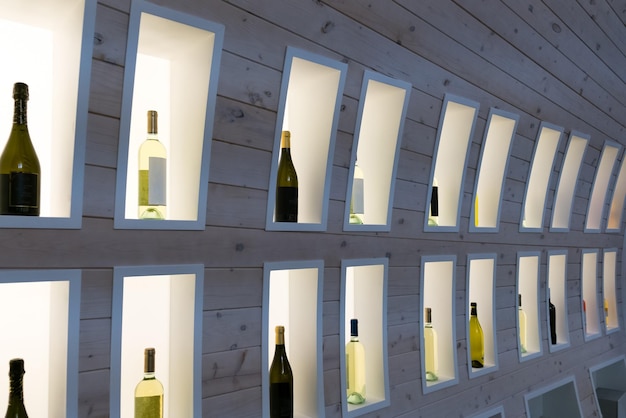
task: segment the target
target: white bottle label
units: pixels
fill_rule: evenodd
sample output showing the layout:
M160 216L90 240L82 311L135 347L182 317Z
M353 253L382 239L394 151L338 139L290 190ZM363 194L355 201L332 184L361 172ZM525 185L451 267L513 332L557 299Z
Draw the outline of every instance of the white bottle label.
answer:
M158 157L149 157L149 205L166 205L166 159Z

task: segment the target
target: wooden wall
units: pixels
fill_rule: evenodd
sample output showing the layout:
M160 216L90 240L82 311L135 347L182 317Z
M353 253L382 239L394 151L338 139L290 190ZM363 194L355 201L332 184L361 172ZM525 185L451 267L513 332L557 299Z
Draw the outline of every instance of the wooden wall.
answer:
M326 417L340 417L339 327L340 261L347 258L389 257L388 323L391 405L369 417L462 417L493 405L504 405L507 418L525 417L524 393L568 376L575 376L584 417L599 416L587 368L625 352L624 330L584 343L580 307L580 249L618 247L621 261L623 234L582 234L594 171L605 139L624 144L626 105L626 1L496 0L378 0L358 1L336 0L154 0L158 4L225 25L225 32L211 155L206 229L202 231L145 231L113 229L116 163L130 0L98 0L88 123L83 222L80 230L5 230L0 260L6 268L83 268L80 334L79 416L99 418L109 416L109 379L113 266L200 263L205 264L202 389L203 417L259 417L261 409L261 326L263 266L264 261L324 259L323 331ZM285 50L289 45L347 62L348 70L334 156L327 232L266 232L265 219L271 156ZM399 161L390 233L345 233L342 227L349 162L363 70L370 69L413 84ZM551 178L544 233L518 233L521 205L537 130L542 120L592 136L577 185L570 233L548 233L557 172ZM541 251L542 287L545 283L546 251L553 249L568 249L567 289L571 348L550 354L542 309L543 356L520 364L516 336L516 253L522 250ZM469 156L459 233L423 233L425 201L442 100L448 92L480 102L480 114ZM423 396L419 354L420 309L419 298L420 256L434 254L456 254L458 261L456 288L458 384ZM500 233L467 233L471 197L487 112L493 106L521 115L506 178ZM467 253L497 252L496 304L499 371L469 380L467 369L465 331L465 266ZM556 167L560 167L567 140L561 141ZM618 299L622 302L620 273Z

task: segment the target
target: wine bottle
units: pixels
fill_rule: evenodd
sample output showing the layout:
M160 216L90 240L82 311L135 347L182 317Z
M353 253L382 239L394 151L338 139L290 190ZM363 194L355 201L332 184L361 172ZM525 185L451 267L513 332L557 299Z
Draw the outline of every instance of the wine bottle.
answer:
M155 348L146 348L144 351L144 377L137 385L135 389L134 418L163 418L163 401L164 393L162 384L155 376Z
M484 338L482 328L477 316L477 304L473 301L470 305L471 307L469 325L470 355L472 367L477 368L482 368L484 365Z
M548 289L549 314L550 331L551 339L551 344L553 345L557 344L556 320L556 310L555 305L551 302L550 295L550 289Z
M167 192L167 153L165 148L158 138L158 112L150 109L147 113L147 137L140 146L138 156L139 173L138 190L138 215L140 219L150 219L161 220L166 218Z
M350 323L351 327L351 335L350 340L346 346L346 366L347 388L347 402L351 404L362 404L366 399L366 385L365 362L365 348L359 340L358 331L358 319L351 319Z
M431 192L430 213L429 211L428 224L430 226L434 226L438 225L438 183L436 178L433 178L433 183Z
M438 368L437 339L437 334L432 325L432 312L430 306L425 309L424 338L424 348L425 370L425 375L426 381L438 381Z
M354 224L364 224L364 177L363 172L357 162L355 162L353 181L352 193L350 207L350 214L349 223Z
M605 326L608 327L609 325L609 308L608 301L605 297L604 300L604 304L605 322Z
M41 173L40 164L29 134L27 123L27 102L29 98L28 84L17 82L13 88L14 110L13 125L8 140L0 157L0 215L23 215L38 216L40 212L40 201Z
M476 227L479 227L479 205L478 194L475 198L474 205L474 222Z
M527 353L527 318L526 314L522 308L522 295L518 293L518 320L519 332L520 348L521 353Z
M583 298L582 302L583 314L582 323L583 321L583 329L584 333L587 333L587 327L586 308L586 302Z
M276 343L274 357L269 372L270 418L293 418L293 376L291 367L287 357L285 346L285 330L284 326L278 326L275 328L276 336Z
M296 171L291 156L290 135L290 131L282 131L281 140L281 151L277 175L275 213L275 218L276 222L298 222L298 180Z
M23 400L23 376L25 373L24 360L20 358L10 360L9 365L10 390L7 410L6 413L5 418L28 418L28 417Z

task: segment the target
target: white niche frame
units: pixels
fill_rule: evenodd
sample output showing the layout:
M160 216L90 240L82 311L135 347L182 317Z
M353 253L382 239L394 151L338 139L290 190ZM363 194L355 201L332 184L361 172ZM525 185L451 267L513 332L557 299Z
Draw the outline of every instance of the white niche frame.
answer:
M519 337L518 338L518 349L519 361L521 362L540 357L543 353L540 306L539 295L540 283L541 251L521 251L517 253L517 279L515 300L517 301L519 293L522 295L522 308L526 314L527 318L527 353L522 353ZM516 330L519 336L519 310L516 308ZM516 302L515 307L519 306Z
M294 382L294 416L324 418L325 414L323 367L322 314L324 260L269 262L264 263L261 360L262 418L269 418L269 369L274 355L275 339L275 326L280 325L285 326L285 343L287 354L294 376L300 376Z
M470 416L469 418L505 418L505 413L504 408L502 405L498 405L500 406L494 407L486 411L480 412L476 414Z
M498 232L501 212L502 200L511 148L515 137L519 120L519 115L495 108L490 108L483 138L482 147L477 173L475 179L474 193L470 211L469 232Z
M598 287L598 265L599 249L583 249L581 252L580 266L581 282L581 309L584 339L587 341L602 337L602 332L600 316L601 305L599 304Z
M179 265L114 266L111 344L110 411L121 418L133 417L134 388L144 375L144 349L150 347L156 348L155 375L164 385L164 418L173 418L181 415L198 418L202 417L202 326L204 275L204 266L200 264ZM146 318L153 318L153 322L146 322Z
M572 418L583 418L576 382L573 376L569 376L559 381L542 387L524 395L527 417L530 418L540 418L543 416L556 416Z
M533 153L531 166L526 184L525 192L519 227L519 232L542 232L544 229L544 222L546 203L549 187L550 179L552 175L561 138L563 134L563 128L546 122L541 123L536 139L536 144Z
M622 159L612 192L606 226L605 232L610 233L619 233L621 229L624 209L624 205L626 201L626 154L622 153Z
M340 321L340 353L342 416L352 418L374 411L378 410L390 405L389 371L388 366L387 345L387 302L388 258L377 259L358 259L342 260L341 302ZM347 379L345 346L350 340L350 321L353 317L358 319L359 339L364 346L366 355L366 401L360 405L351 405L346 402L347 389L346 385Z
M567 274L568 250L549 250L547 256L547 275L546 298L546 315L548 335L548 344L550 352L554 352L570 347L570 340L568 318ZM556 315L555 321L557 338L557 343L553 345L551 341L549 314L549 299L555 305Z
M626 381L624 377L626 374L626 356L621 355L603 362L589 367L589 371L592 385L595 402L600 417L602 417L601 403L596 390L603 388L622 392L626 392Z
M450 94L445 94L437 132L437 138L433 157L430 177L425 204L424 232L458 232L459 228L462 198L467 163L479 109L479 103L471 100ZM430 204L432 199L432 190L436 179L438 190L438 225L429 225Z
M114 228L122 229L201 230L205 229L210 157L216 97L224 33L224 26L198 17L182 13L141 0L134 0L131 7L121 112L117 171ZM138 183L138 147L146 139L147 110L158 110L159 138L167 150L167 214L165 220L139 220L137 195Z
M29 228L79 229L82 223L85 154L90 83L97 1L93 0L9 0L3 2L0 12L0 37L8 41L0 44L0 53L4 56L12 56L18 59L4 61L0 77L0 114L3 115L0 150L4 148L10 132L11 117L13 110L12 88L15 82L26 82L29 86L30 98L28 104L29 132L41 165L41 187L40 216L0 215L0 227Z
M606 141L603 147L598 165L597 166L589 200L586 215L584 229L584 233L600 233L602 229L603 217L607 200L609 183L612 178L613 173L618 154L622 147L614 141Z
M276 124L269 185L266 218L266 230L296 231L323 231L327 228L328 207L333 160L338 122L348 64L290 46L286 50ZM279 163L281 134L283 130L289 130L291 134L291 155L298 177L298 222L278 222L274 221L277 177Z
M620 330L619 316L617 306L617 289L616 285L617 279L617 248L607 248L603 250L603 269L602 278L603 282L602 287L604 300L608 302L608 315L604 315L604 324L606 335ZM604 301L603 302L603 309L604 307Z
M24 399L31 416L58 416L78 418L78 382L81 270L0 270L0 331L4 335L11 335L11 339L5 339L0 349L0 364L3 375L8 374L10 358L23 358L25 363L24 390ZM0 390L9 393L9 379L2 379L0 383Z
M560 172L553 205L550 232L568 232L570 228L570 224L573 202L577 183L587 145L590 139L589 135L583 134L572 130L569 137L569 140Z
M363 77L349 173L344 216L344 231L390 231L391 225L392 207L395 189L396 174L406 114L412 86L410 83L388 77L372 71L366 70ZM355 166L356 161L364 174L363 212L363 224L349 224Z
M457 260L455 255L433 255L431 256L422 256L420 272L420 306L422 307L420 315L421 320L420 329L420 349L422 390L425 395L434 391L455 385L459 380L456 341L456 333L455 284ZM437 333L438 341L438 347L439 380L428 383L425 378L424 331L424 311L426 307L439 307L443 309L432 309L432 325Z

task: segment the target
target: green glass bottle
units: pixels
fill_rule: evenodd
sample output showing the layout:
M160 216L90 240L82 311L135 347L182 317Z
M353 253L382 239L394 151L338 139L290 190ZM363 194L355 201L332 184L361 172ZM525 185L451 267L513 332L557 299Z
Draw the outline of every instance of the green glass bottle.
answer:
M287 357L285 345L285 330L284 326L278 326L275 328L276 336L276 343L274 356L269 371L270 418L293 418L294 401L293 394L293 376L291 367Z
M471 364L473 368L480 368L484 367L484 338L483 331L477 316L477 304L473 301L470 305L471 307L469 325L469 335Z
M281 138L281 151L277 175L275 210L275 222L298 222L298 178L291 156L290 131L282 131Z
M10 390L8 405L5 418L28 418L28 417L23 400L23 377L25 373L24 360L19 358L10 360L9 364Z

